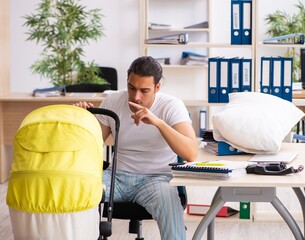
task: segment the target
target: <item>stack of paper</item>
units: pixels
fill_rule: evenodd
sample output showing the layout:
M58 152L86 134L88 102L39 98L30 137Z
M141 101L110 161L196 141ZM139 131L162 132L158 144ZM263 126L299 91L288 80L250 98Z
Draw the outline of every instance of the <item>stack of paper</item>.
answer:
M217 161L201 162L195 162L187 163L183 165L173 166L171 170L173 176L176 177L200 178L215 178L226 179L234 175L235 176L242 174L246 174L246 168L249 164L249 162L234 161L222 160Z

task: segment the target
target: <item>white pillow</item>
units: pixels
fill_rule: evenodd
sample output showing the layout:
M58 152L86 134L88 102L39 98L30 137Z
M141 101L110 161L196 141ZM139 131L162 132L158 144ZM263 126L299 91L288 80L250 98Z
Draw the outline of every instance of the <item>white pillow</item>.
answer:
M224 141L230 144L234 147L243 151L251 153L272 153L278 151L284 138L289 134L292 128L304 115L304 113L292 103L272 95L254 92L243 92L239 93L233 93L229 94L229 102L224 108L224 110L216 114L213 118L213 124L214 128L213 133L215 140L220 141Z

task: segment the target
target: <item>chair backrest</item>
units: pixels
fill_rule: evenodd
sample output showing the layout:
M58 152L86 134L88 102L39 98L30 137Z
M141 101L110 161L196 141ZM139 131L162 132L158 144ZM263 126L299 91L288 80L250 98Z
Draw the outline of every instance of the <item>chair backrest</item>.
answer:
M100 69L99 76L105 79L109 84L75 84L66 86L66 92L103 92L106 90L118 90L118 81L117 72L115 68L107 67L99 67Z
M72 84L74 85L70 85L66 86L66 92L104 92L106 90L111 90L110 85L106 84Z
M118 78L116 69L111 67L98 67L100 68L100 72L99 76L107 80L110 84L110 89L113 90L118 90Z

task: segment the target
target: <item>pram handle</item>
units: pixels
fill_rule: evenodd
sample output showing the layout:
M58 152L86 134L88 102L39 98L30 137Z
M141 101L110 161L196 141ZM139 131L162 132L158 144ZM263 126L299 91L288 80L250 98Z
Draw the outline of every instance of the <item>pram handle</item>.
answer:
M114 185L115 187L115 176L117 164L117 153L118 137L120 125L120 120L117 114L114 112L110 110L101 108L88 108L87 110L93 114L96 114L109 116L115 120L115 134L114 139L113 154L112 167L111 182L110 186L109 203L107 211L108 211L108 218L107 220L109 224L105 223L105 224L100 225L100 231L103 231L103 235L106 236L111 236L111 225L113 209ZM103 227L106 226L108 227Z

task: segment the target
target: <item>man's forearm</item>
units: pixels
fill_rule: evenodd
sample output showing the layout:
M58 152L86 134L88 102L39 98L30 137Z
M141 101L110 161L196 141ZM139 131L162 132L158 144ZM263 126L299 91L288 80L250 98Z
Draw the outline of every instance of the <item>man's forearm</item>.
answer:
M170 126L165 122L161 120L157 127L162 135L174 152L185 160L188 161L195 161L197 157L198 153L198 147L196 137L191 126L188 125L188 123L181 123L176 125L175 128Z

